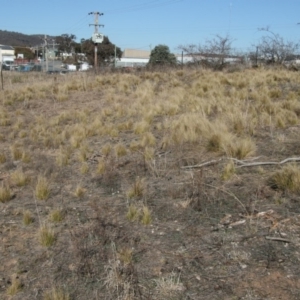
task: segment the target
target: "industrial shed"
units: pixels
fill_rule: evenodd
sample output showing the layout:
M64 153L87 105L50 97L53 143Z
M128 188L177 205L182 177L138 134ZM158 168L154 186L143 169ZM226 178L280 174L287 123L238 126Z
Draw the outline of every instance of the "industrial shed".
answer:
M125 49L123 52L122 57L121 59L116 61L116 67L141 67L146 66L146 65L149 61L150 55L150 51L135 49Z
M13 47L11 46L5 45L1 45L0 43L0 54L3 56L12 56L14 59L15 53L15 51Z

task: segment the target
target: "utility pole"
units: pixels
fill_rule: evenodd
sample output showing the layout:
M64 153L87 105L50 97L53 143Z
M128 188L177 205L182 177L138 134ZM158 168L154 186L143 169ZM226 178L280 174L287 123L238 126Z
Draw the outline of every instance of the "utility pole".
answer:
M46 57L46 72L48 72L48 46L47 35L44 36L44 40L43 55L43 59L44 61Z
M98 27L103 27L105 26L98 23L98 17L102 15L103 15L103 13L95 12L90 12L89 15L94 15L94 24L89 24L89 26L94 26L95 28L93 39L95 47L94 50L94 62L95 72L97 72L97 68L98 64L97 60L98 44L99 42L101 43L103 39L103 36L101 41L101 38L99 41L98 33Z

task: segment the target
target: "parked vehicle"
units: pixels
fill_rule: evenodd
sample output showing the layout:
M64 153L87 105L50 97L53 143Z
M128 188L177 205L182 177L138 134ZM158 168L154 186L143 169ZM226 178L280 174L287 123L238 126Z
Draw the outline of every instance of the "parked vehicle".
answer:
M70 71L76 71L77 70L76 65L74 65L68 64L67 66L67 70Z
M88 63L82 63L80 66L79 71L86 71L90 69L90 67Z
M21 65L17 67L19 68L15 69L20 72L24 72L37 71L39 72L42 71L42 67L41 65L27 64L25 65Z
M2 55L0 51L0 62L2 65L2 69L5 70L14 70L16 66L14 62L14 57L12 56L6 55Z

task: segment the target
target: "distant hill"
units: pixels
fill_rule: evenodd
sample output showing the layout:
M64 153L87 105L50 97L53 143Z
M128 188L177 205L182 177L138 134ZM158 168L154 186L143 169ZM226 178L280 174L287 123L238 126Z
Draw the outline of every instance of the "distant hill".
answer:
M0 44L14 46L29 46L27 47L33 46L37 46L43 44L43 41L44 35L40 34L28 35L16 32L0 30Z

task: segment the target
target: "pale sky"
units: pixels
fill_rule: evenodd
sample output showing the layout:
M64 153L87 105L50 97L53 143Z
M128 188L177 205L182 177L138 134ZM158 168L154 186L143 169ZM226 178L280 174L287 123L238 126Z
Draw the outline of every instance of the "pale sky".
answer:
M234 40L232 46L238 51L246 51L252 48L264 33L257 29L269 26L270 30L288 40L296 42L300 40L300 15L300 0L234 0L230 1L222 0L129 0L125 1L115 0L83 0L79 1L55 0L26 1L22 0L0 0L1 13L0 22L0 29L28 34L45 34L53 36L67 33L76 35L78 42L81 38L89 39L94 31L94 27L88 25L94 23L94 16L88 13L93 12L105 13L99 19L99 24L105 24L98 29L121 49L129 48L149 50L159 44L164 44L170 47L171 52L177 52L178 45L195 44L201 44L217 35L224 36L228 35Z

